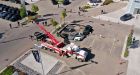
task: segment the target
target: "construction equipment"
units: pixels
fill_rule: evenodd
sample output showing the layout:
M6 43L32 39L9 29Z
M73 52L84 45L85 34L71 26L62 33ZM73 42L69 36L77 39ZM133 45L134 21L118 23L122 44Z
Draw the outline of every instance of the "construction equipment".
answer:
M77 59L79 59L77 60L82 62L85 61L88 54L87 52L83 50L78 46L73 43L67 44L69 45L64 45L64 44L62 41L61 43L49 32L44 28L44 26L38 23L36 23L39 28L44 32L45 35L46 33L47 38L48 36L47 40L41 40L41 47L44 49L49 50L53 52L57 53L61 56L73 57Z

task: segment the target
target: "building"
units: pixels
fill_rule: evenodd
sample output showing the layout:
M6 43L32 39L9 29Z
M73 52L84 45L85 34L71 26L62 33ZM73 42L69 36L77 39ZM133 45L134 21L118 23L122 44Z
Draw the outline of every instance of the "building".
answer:
M127 13L136 14L140 14L140 0L129 0L128 6Z

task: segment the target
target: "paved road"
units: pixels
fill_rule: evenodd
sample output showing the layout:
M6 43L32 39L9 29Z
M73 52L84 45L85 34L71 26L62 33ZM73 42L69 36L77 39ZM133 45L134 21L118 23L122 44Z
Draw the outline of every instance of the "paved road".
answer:
M4 35L6 37L0 41L0 64L1 62L0 66L0 70L4 68L5 66L9 64L18 57L30 48L31 48L33 44L31 40L30 40L28 36L31 34L33 34L31 33L35 30L31 30L36 28L33 26L28 26L30 27L17 28L10 30Z

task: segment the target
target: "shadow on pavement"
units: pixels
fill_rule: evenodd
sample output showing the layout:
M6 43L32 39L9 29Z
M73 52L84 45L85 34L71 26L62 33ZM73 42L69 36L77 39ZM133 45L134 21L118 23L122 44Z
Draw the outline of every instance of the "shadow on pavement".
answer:
M3 37L4 33L0 33L0 39Z
M47 15L43 15L43 17L50 16L59 15L57 14L45 14Z
M47 20L52 18L48 18L46 19L37 19L36 22L46 21Z
M0 42L0 44L4 43L8 43L9 42L18 40L27 38L29 37L21 37L19 38L18 38L6 41Z
M60 75L67 72L77 69L84 66L89 65L95 62L91 62L91 63L84 64L72 67L69 68L71 69L66 71L56 74L59 75L60 73Z
M133 44L132 44L130 48L138 48L140 46L139 42L140 42L139 40L135 40Z
M83 21L85 20L76 20L72 21L72 23L78 23Z
M94 58L95 58L95 54L93 54L91 53L91 49L87 48L82 48L80 49L85 50L88 54L86 58L86 60L87 62Z

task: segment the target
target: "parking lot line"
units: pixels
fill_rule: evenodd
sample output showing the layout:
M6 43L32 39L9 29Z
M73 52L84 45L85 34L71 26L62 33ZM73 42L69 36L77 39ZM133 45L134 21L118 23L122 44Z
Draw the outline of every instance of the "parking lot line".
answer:
M115 44L116 38L113 39L113 44L111 48L110 49L110 56L112 52L112 50L115 46Z
M94 38L91 43L89 47L91 47L92 48L96 38L98 37L95 35Z

